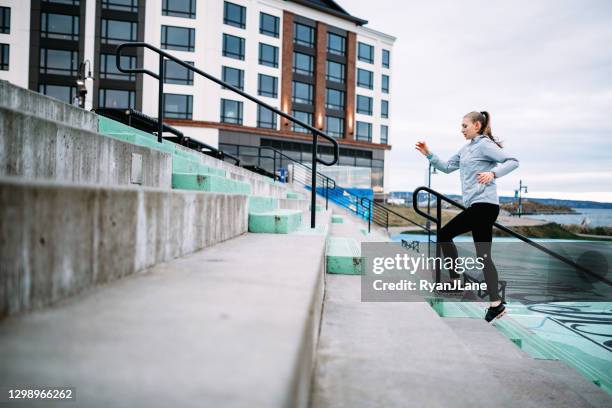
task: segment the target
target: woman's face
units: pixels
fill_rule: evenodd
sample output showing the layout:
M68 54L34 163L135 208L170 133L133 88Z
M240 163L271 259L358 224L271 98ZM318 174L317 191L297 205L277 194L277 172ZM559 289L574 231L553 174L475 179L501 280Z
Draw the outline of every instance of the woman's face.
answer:
M464 117L461 126L461 130L464 136L468 140L472 139L479 134L480 128L480 122L477 121L473 122L469 117Z

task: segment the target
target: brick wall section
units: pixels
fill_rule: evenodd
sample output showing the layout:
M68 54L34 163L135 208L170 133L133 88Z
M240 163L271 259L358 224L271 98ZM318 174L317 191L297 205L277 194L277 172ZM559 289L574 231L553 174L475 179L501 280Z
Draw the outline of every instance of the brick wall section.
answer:
M355 140L355 102L356 70L356 34L353 32L348 32L347 37L347 48L346 55L347 59L346 74L346 85L345 118L345 125L344 136L345 140Z
M316 65L315 76L314 113L313 123L316 128L323 130L325 126L325 109L326 75L327 40L327 25L317 21L316 38Z
M292 75L293 53L293 36L294 14L284 10L283 14L282 33L283 37L282 42L282 54L281 85L281 110L286 113L290 114L292 109L291 95L292 93ZM281 125L280 129L286 131L291 131L291 122L283 118L279 118Z

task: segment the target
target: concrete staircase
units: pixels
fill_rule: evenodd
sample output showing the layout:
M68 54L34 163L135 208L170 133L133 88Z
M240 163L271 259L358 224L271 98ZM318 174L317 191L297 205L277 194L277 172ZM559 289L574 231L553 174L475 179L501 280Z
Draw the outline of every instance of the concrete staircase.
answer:
M326 278L325 297L311 402L311 407L365 407L448 406L600 407L610 406L612 397L562 361L553 359L547 353L548 347L528 333L521 332L511 318L505 317L492 326L483 320L484 310L482 306L460 303L432 304L426 299L416 302L361 302L361 280L351 272L330 273L330 253L351 255L352 249L333 250L328 246L328 274ZM357 242L386 240L375 232L368 237L364 232L364 221L340 211L343 221L332 222L329 240L338 240L343 246L352 240ZM440 317L440 310L451 316L460 315L465 317Z
M0 257L3 261L0 281L0 388L24 385L75 387L79 406L98 407L119 406L304 406L308 404L322 302L325 265L325 246L331 215L325 211L317 213L317 230L309 229L308 201L273 180L166 141L160 145L152 135L0 81Z

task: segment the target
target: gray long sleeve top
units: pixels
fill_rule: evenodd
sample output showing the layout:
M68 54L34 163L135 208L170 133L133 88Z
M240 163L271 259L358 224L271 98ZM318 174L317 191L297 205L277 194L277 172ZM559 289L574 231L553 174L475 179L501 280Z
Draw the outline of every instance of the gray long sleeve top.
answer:
M486 203L499 204L495 179L487 184L477 183L477 177L478 173L493 171L498 179L517 168L519 164L517 159L509 156L489 138L484 135L480 135L471 140L446 162L442 161L436 154L430 154L428 158L433 167L445 173L451 173L459 168L462 188L463 204L468 207L475 203Z

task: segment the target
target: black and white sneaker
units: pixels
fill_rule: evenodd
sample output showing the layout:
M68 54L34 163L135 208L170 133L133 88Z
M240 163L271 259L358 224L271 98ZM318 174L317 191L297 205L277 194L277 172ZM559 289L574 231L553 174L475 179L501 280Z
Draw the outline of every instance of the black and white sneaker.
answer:
M501 318L507 311L505 306L503 302L497 306L493 307L489 307L486 314L485 319L488 322L492 322L493 320Z

